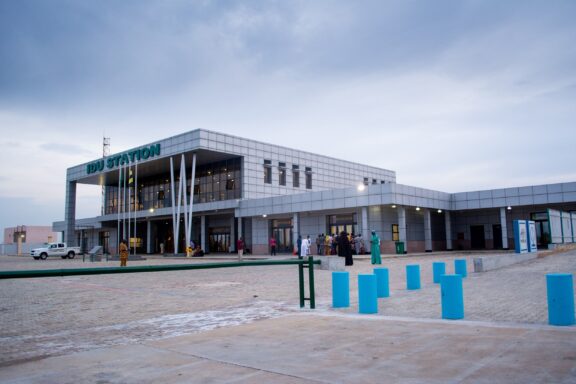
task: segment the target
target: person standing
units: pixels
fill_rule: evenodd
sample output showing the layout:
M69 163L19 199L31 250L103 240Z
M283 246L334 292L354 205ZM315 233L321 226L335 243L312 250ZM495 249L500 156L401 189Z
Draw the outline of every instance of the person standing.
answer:
M238 261L242 261L243 259L243 254L245 245L242 237L240 237L237 242Z
M338 256L345 257L345 266L353 266L353 261L352 252L350 242L347 235L345 231L342 231L337 241L338 245Z
M271 251L271 255L277 256L276 255L276 240L274 236L272 236L269 241L269 243Z
M360 233L359 235L354 238L354 245L357 256L361 254L361 247L362 237Z
M338 247L338 241L339 237L335 234L332 234L331 241L331 255L335 255L339 254L337 249ZM343 233L345 233L344 231Z
M123 239L120 244L119 248L120 258L120 267L124 267L127 266L127 262L128 256L129 255L128 248L126 242L127 241Z
M302 239L301 235L298 235L297 244L297 254L299 258L301 254L302 241Z
M301 247L299 257L299 259L302 259L307 256L309 252L310 242L308 238L304 239L303 239L301 243Z
M371 262L373 265L376 264L382 264L381 260L380 249L380 240L375 231L372 231L372 236L370 241L371 245Z

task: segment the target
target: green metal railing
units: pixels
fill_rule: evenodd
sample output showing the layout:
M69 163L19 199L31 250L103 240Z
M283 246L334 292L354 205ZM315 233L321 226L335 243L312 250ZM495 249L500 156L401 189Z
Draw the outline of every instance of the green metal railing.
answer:
M40 278L47 277L57 277L87 275L133 273L155 272L188 270L241 267L258 266L283 265L298 265L299 275L300 307L304 307L305 300L309 300L311 309L315 309L314 264L321 264L320 260L314 260L311 255L308 259L290 260L261 260L237 262L169 265L149 266L111 267L97 268L59 269L37 270L0 271L0 279ZM305 298L304 268L309 268L309 298Z

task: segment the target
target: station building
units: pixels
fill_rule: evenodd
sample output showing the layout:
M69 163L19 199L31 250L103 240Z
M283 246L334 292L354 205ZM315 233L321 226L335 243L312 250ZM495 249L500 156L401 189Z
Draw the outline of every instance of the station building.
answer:
M69 168L66 179L65 221L53 223L54 230L60 232L67 243L88 249L100 244L108 254L117 254L119 239L127 239L138 254L181 254L192 241L208 253L226 253L235 251L236 238L242 237L253 254L269 254L269 238L275 236L279 253L292 253L298 237L309 237L314 241L319 234L336 234L342 231L362 235L367 245L372 229L378 233L382 253L394 253L402 242L404 253L478 249L508 249L513 246L513 219L535 220L539 247L547 247L551 244L574 242L576 233L576 182L454 193L449 193L397 184L395 171L370 166L202 129L192 131ZM76 219L76 190L79 183L103 186L102 215L92 218Z

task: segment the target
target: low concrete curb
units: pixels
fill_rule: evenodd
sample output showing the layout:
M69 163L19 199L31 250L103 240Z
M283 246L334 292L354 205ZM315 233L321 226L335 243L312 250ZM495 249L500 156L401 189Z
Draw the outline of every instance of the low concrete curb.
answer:
M534 253L514 254L502 255L488 256L473 258L474 272L484 272L501 268L526 261L536 259L539 253L535 252Z
M316 266L317 269L325 270L338 271L345 271L345 260L343 257L333 256L314 256L314 260L320 260L321 264Z

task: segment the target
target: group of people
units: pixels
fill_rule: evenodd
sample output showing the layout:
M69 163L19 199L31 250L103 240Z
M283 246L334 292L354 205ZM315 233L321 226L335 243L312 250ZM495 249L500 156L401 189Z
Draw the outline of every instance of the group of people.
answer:
M353 265L353 254L365 254L364 240L361 234L356 235L347 233L343 231L338 235L328 235L320 234L316 239L316 250L318 255L337 255L345 258L345 265ZM381 264L380 244L380 240L375 231L372 231L370 241L371 264ZM311 250L312 246L310 235L303 239L298 235L297 246L297 254L299 259L312 254Z
M353 254L365 254L364 241L361 234L355 235L342 231L339 236L319 234L316 240L316 250L318 255L337 255L345 258L345 265L353 265ZM380 245L380 239L373 230L370 242L371 264L381 264ZM312 243L309 235L303 239L299 234L297 242L297 254L300 259L311 254ZM119 247L120 259L120 267L127 266L129 251L126 240L122 240ZM186 252L188 257L195 257L204 256L204 252L200 246L191 242ZM237 241L238 260L242 261L245 248L244 240L241 236ZM270 237L269 244L272 255L276 255L276 247L277 243L275 237Z

